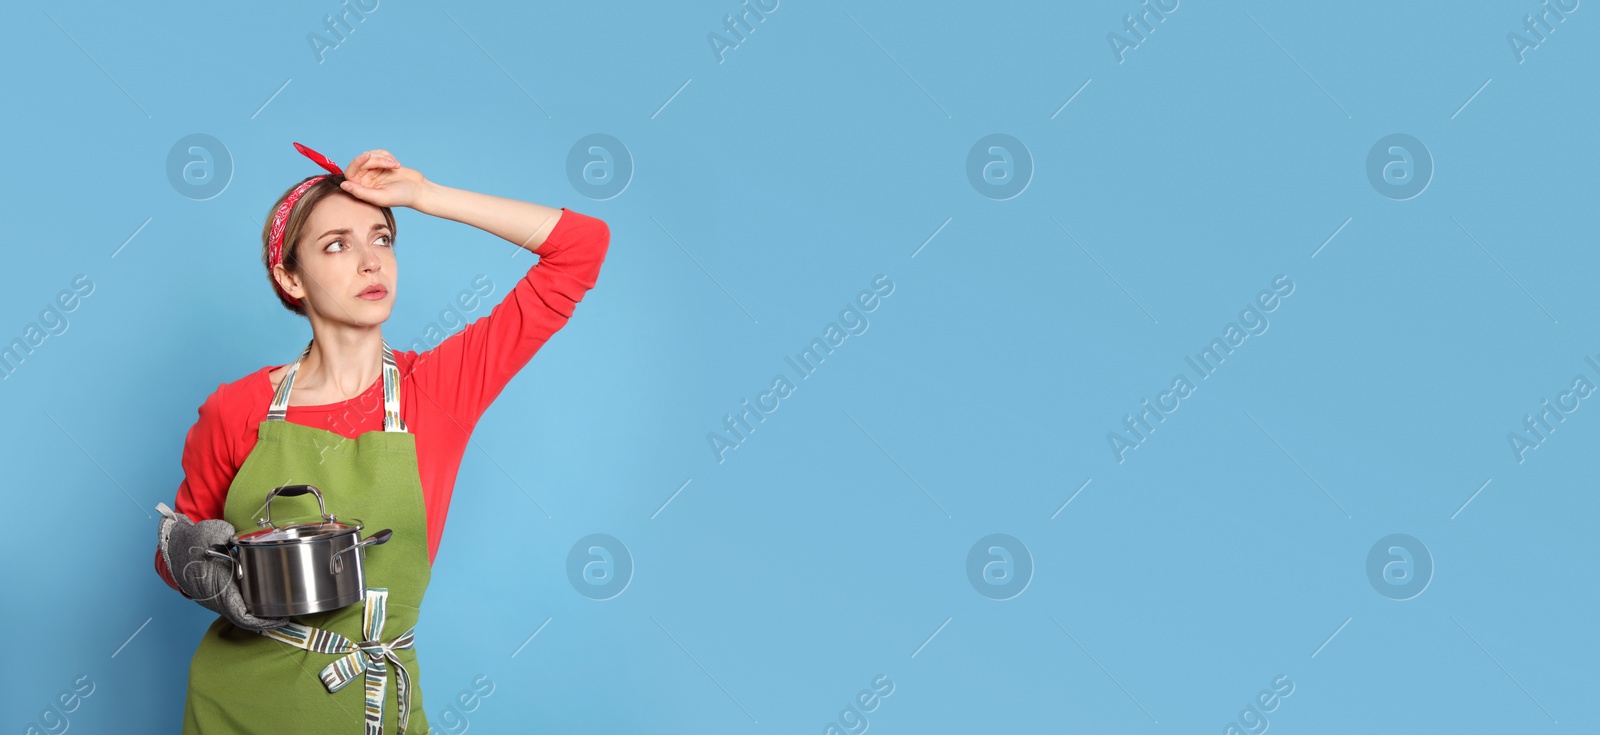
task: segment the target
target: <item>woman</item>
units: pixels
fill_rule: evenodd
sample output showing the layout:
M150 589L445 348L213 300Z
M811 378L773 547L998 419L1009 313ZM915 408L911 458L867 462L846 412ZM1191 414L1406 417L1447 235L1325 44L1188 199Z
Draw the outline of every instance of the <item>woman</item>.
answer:
M186 438L182 462L185 474L172 511L163 504L155 568L170 586L220 614L203 636L190 665L183 733L428 732L412 633L442 534L459 463L477 419L511 379L564 323L596 279L610 242L607 224L584 214L437 185L381 149L360 154L344 169L296 142L295 148L330 172L292 186L275 204L263 232L263 261L281 304L309 320L313 339L294 364L264 367L219 388L207 398ZM290 618L259 618L245 611L230 563L204 553L240 530L254 530L269 491L294 483L318 487L332 516L362 520L366 533L391 528L390 541L365 551L366 598L353 606ZM397 294L396 226L391 207L402 206L478 227L541 256L491 313L427 350L393 352L380 334ZM270 504L274 519L316 515L316 497L279 495ZM477 292L463 291L456 300L467 311L476 308Z

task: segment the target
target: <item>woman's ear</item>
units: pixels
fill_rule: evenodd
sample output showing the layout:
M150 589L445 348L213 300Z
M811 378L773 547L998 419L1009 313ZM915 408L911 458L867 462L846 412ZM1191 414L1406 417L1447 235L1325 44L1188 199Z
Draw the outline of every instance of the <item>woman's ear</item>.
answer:
M297 275L289 273L282 264L274 265L273 275L275 280L284 291L291 296L304 301L305 293Z

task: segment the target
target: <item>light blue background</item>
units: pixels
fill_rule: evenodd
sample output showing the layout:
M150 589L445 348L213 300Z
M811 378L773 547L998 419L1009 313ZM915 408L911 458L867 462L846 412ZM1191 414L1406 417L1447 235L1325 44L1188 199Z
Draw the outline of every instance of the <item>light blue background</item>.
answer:
M294 357L310 330L275 302L259 266L260 219L284 187L317 170L289 146L298 140L340 161L382 147L438 183L582 211L610 224L611 249L597 287L482 419L466 454L418 636L425 704L436 732L819 733L879 675L896 687L868 717L873 732L1222 732L1280 674L1296 687L1267 718L1280 731L1541 732L1596 729L1594 476L1600 419L1586 401L1520 463L1506 437L1581 374L1600 384L1584 355L1600 355L1593 84L1598 9L1582 4L1520 62L1506 40L1538 2L1183 3L1120 61L1106 40L1138 3L807 3L785 0L720 64L705 37L741 6L732 0L679 3L446 4L385 1L319 63L305 38L338 3L21 3L3 8L7 165L0 340L11 341L80 273L96 290L0 387L11 560L4 567L0 728L21 733L80 675L97 686L69 717L74 732L176 732L190 656L212 614L166 588L151 569L156 503L174 501L184 434L216 385ZM407 343L480 274L502 295L533 262L504 241L464 225L398 210L403 294L384 334ZM896 290L724 463L706 437L759 392L879 273ZM627 590L604 602L579 595L565 573L571 545L591 532L620 538L636 564ZM968 550L991 532L1018 538L1034 563L1030 585L1009 601L981 596L966 574ZM1406 601L1384 597L1366 572L1368 550L1392 532L1415 536L1435 563L1426 591ZM1423 194L1397 202L1368 180L1367 151L1393 132L1417 137L1435 165ZM1270 321L1203 382L1185 365L1280 273L1296 284ZM992 132L1016 137L1035 167L1022 195L997 202L968 181L968 150ZM629 187L611 200L589 199L567 169L568 149L591 133L615 135L635 164ZM220 196L194 201L167 179L168 151L192 132L220 139L234 170ZM1183 373L1198 389L1120 464L1105 437ZM480 676L496 686L463 721L444 712Z

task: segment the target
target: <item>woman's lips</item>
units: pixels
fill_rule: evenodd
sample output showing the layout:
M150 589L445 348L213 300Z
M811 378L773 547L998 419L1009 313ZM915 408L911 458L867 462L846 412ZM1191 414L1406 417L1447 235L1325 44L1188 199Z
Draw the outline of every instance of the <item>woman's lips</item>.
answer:
M380 300L384 298L388 295L388 291L381 287L366 290L358 297L367 300Z

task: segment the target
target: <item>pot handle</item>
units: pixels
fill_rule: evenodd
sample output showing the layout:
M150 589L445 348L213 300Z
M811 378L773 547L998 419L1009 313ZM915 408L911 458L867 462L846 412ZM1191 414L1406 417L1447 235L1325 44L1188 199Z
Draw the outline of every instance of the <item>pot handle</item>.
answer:
M322 494L315 486L308 484L295 484L276 487L267 494L263 508L266 516L257 520L258 526L263 527L273 526L271 517L270 504L273 498L280 496L289 497L303 495L309 492L315 496L319 505L319 513L325 521L333 522L337 518L328 514Z
M373 546L380 545L391 539L392 529L384 529L355 544L336 553L330 558L330 572L338 575L343 569L342 554L358 549L364 546Z
M228 551L228 547L221 544L214 544L205 549L205 556L218 558L229 562L237 579L242 580L242 567L238 562Z

